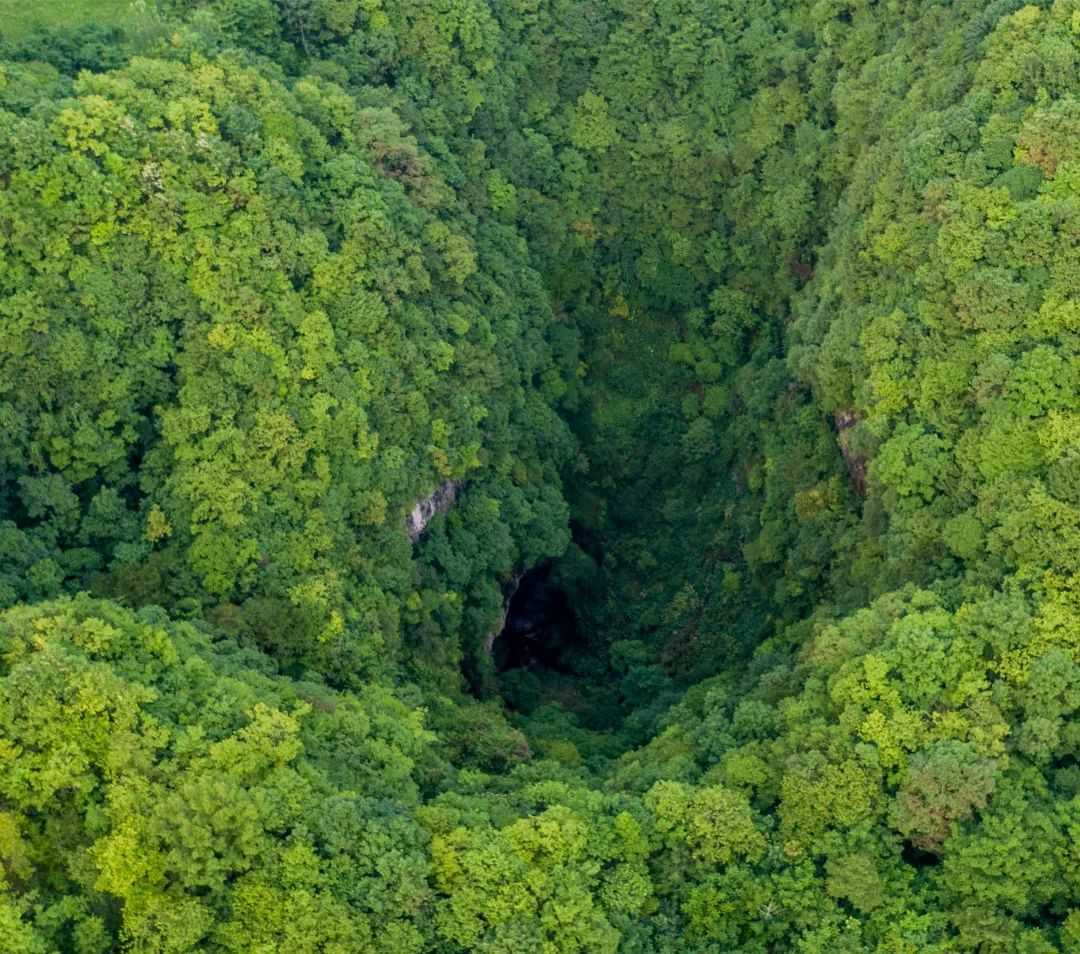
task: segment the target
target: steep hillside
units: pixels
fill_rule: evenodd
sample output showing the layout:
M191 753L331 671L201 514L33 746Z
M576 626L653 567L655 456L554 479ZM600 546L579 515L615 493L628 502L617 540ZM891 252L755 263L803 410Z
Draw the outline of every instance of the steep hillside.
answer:
M1080 4L910 0L170 0L94 28L42 15L53 34L0 24L0 881L0 938L10 951L552 952L1031 952L1080 950L1080 587Z

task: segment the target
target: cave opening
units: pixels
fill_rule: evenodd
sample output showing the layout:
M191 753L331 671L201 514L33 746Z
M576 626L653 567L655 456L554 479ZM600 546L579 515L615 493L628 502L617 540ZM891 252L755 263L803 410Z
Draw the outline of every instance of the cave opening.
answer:
M570 674L572 670L566 655L581 644L581 639L576 616L568 594L553 580L553 561L545 561L523 574L509 600L503 627L492 646L493 660L499 674L517 669L544 670Z
M914 868L920 870L940 865L942 860L941 856L917 846L909 840L904 840L901 856L904 862Z

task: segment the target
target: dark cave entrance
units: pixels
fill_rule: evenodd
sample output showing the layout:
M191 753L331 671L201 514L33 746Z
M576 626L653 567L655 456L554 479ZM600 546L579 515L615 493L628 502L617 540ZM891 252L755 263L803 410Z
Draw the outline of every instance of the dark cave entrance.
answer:
M904 840L901 857L905 863L919 870L939 865L942 860L941 856L925 850L914 845L911 841Z
M523 574L509 602L504 625L492 646L493 661L499 673L515 669L544 669L564 673L571 673L563 655L580 642L576 616L568 596L552 579L552 561L546 561Z

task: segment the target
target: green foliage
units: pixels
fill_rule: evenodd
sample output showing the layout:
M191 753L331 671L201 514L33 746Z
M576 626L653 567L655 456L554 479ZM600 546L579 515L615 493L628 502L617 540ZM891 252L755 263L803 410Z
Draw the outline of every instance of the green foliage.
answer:
M4 158L7 186L0 215L16 239L4 243L4 354L0 382L6 433L4 515L16 571L10 595L34 597L91 581L104 592L140 601L147 587L171 607L190 600L245 629L260 600L275 600L288 640L266 627L255 638L340 675L391 662L400 633L399 604L420 583L403 530L404 512L441 480L478 478L469 490L493 508L488 522L507 542L461 578L462 583L556 552L565 544L557 471L567 440L551 410L522 391L534 375L555 374L542 336L548 310L510 232L479 226L473 239L450 226L464 216L432 161L388 107L360 107L343 91L315 77L299 80L292 91L232 57L209 61L196 56L190 63L136 58L123 72L79 77L70 99L2 115L13 137ZM142 579L151 566L175 581L168 589Z
M45 0L32 4L21 3L17 0L3 0L0 4L0 36L4 39L22 39L34 29L59 27L63 29L90 26L122 26L138 14L130 0Z
M358 938L416 936L407 919L425 903L426 842L410 815L418 800L414 766L429 739L418 713L375 686L363 695L341 695L318 683L293 681L261 672L270 662L152 608L136 613L80 596L74 600L9 610L0 621L3 662L0 701L0 756L3 760L2 860L11 888L4 931L27 950L58 949L64 936L81 937L79 950L104 951L121 943L140 949L241 951L260 945L314 951L354 949ZM395 855L381 857L390 843Z
M1080 212L1080 9L1075 0L882 4L804 0L720 4L707 0L169 0L141 22L38 4L5 19L0 58L0 684L0 946L13 951L584 952L1044 952L1080 946L1080 729L1080 312L1076 309ZM522 572L551 559L550 579L572 602L577 627L558 657L499 674L491 648Z
M995 763L982 757L969 745L951 740L938 743L912 758L908 771L908 777L898 793L895 822L899 831L910 838L915 845L926 850L939 850L954 822L966 820L975 810L983 808L995 785Z

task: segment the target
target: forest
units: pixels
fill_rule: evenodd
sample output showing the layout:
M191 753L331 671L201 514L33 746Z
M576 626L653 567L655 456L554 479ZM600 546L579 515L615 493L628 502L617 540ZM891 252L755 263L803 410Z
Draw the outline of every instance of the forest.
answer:
M0 0L0 950L6 954L1043 954L1080 951L1080 0Z

